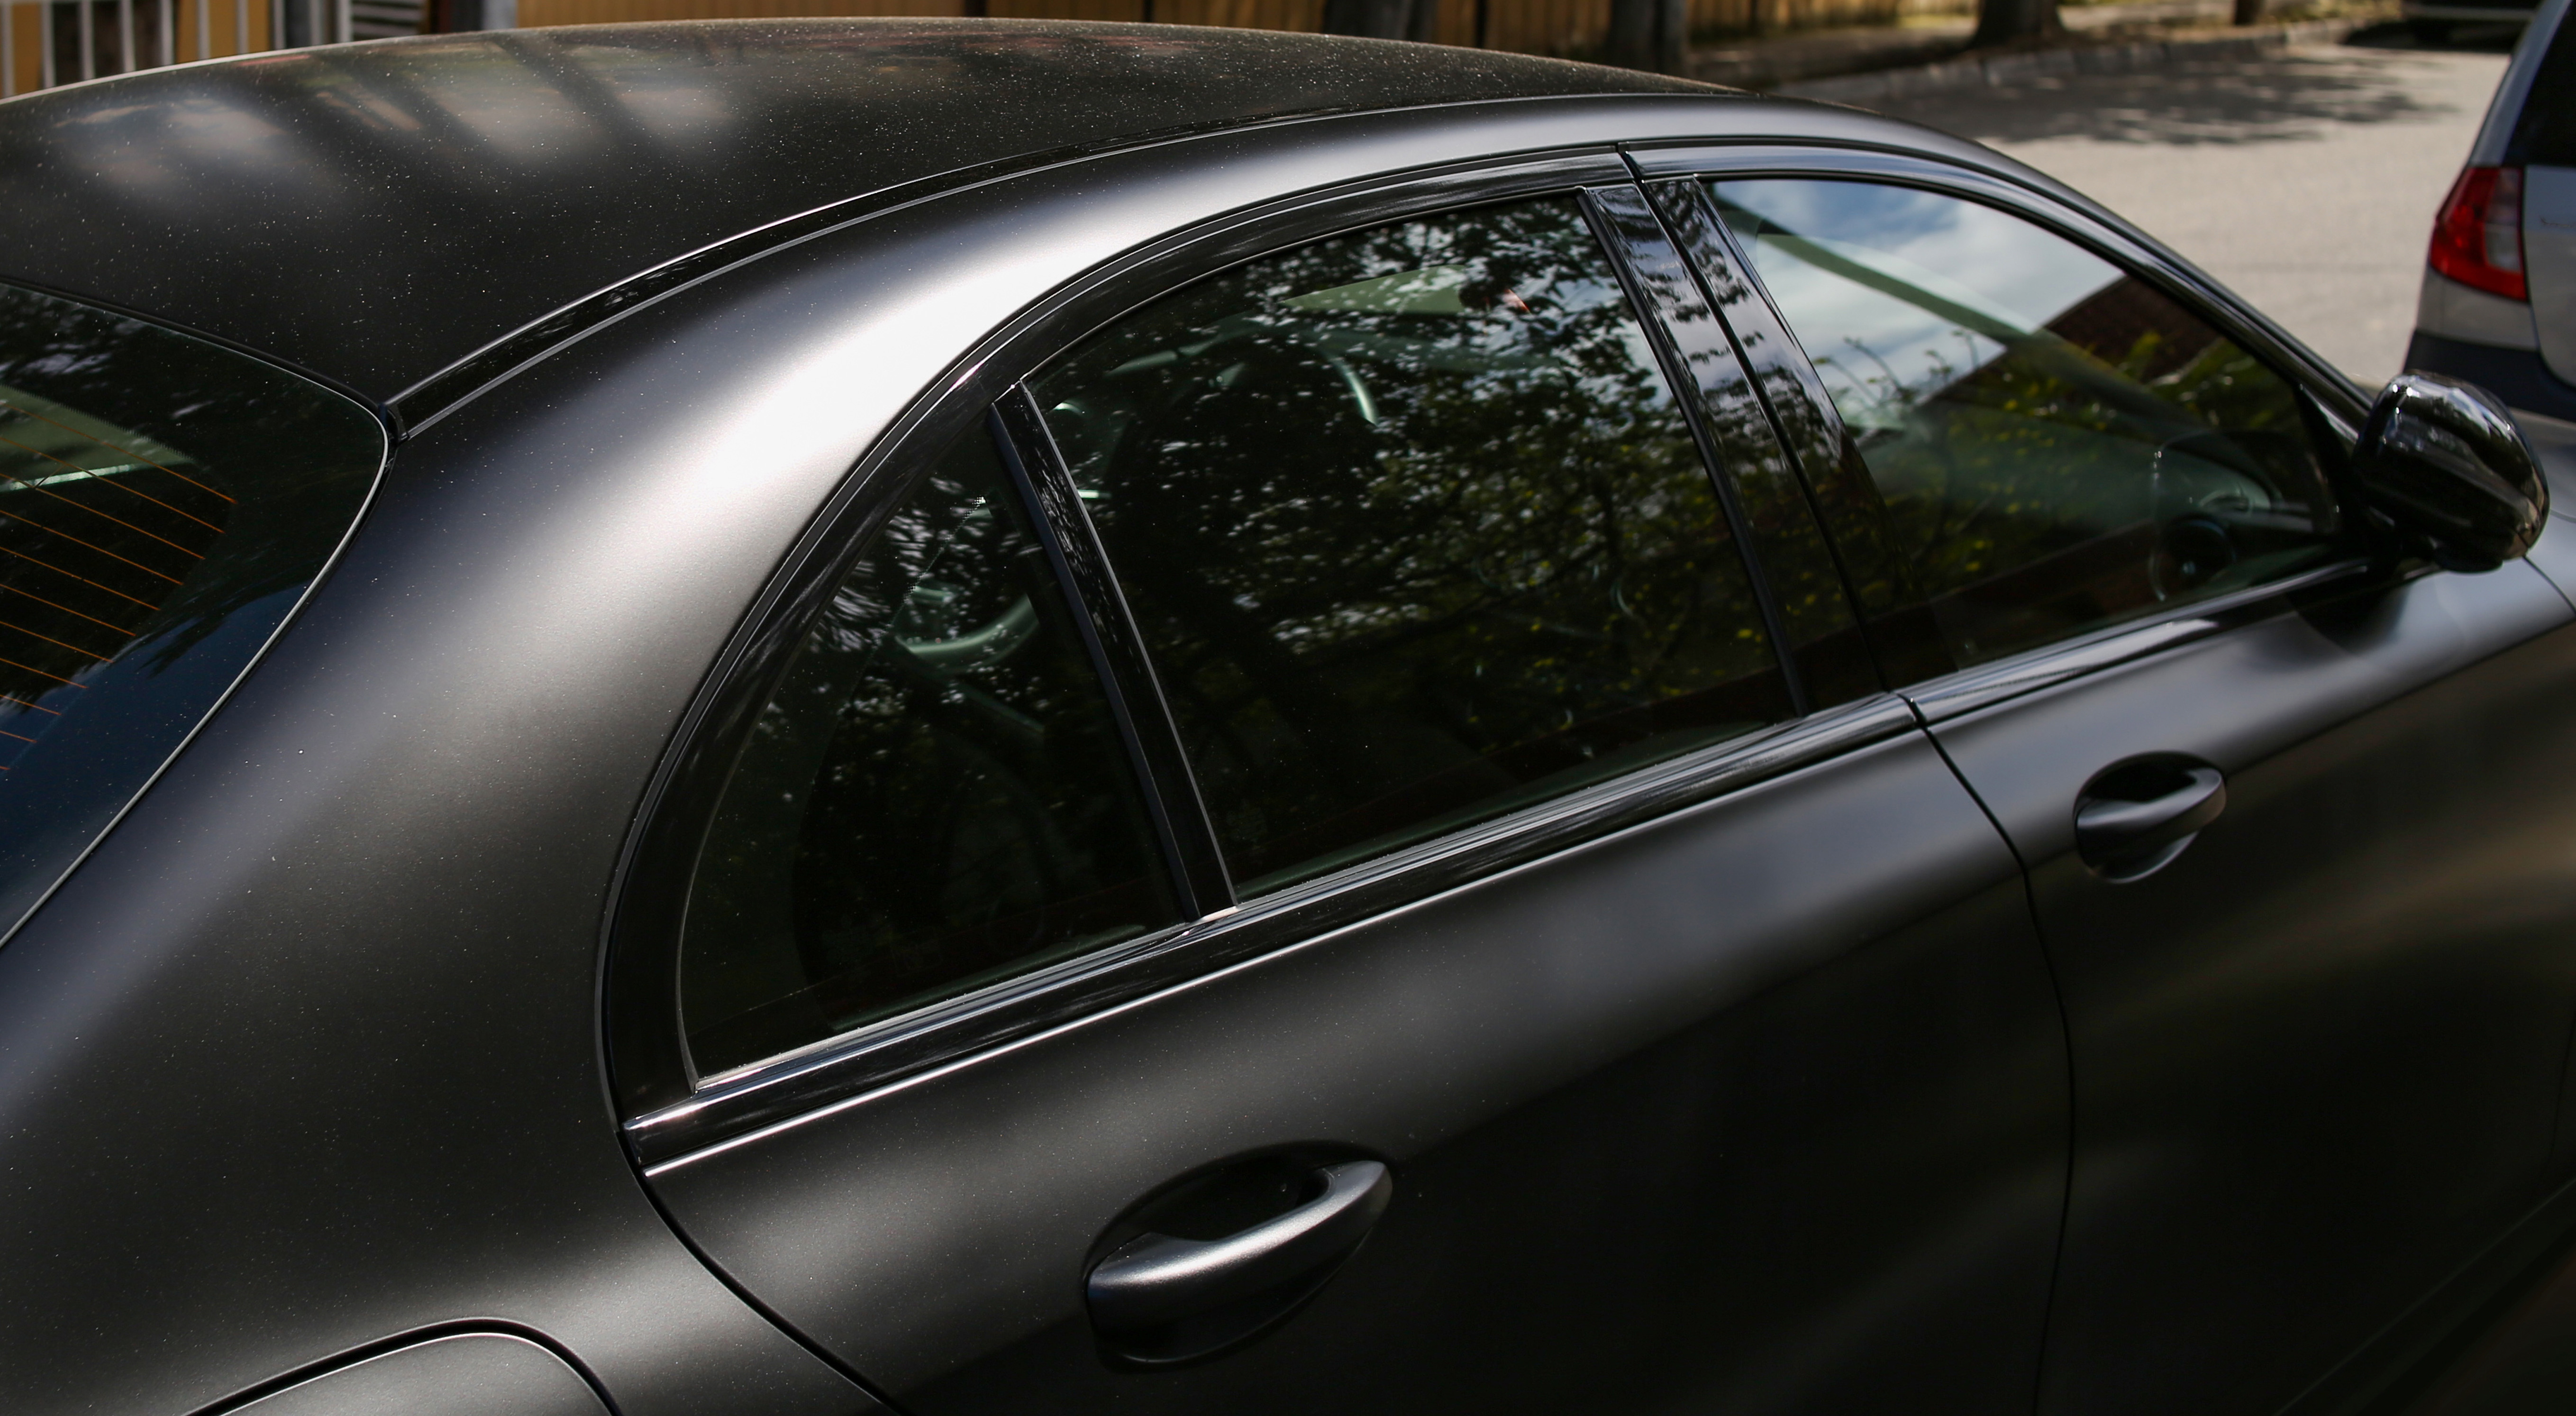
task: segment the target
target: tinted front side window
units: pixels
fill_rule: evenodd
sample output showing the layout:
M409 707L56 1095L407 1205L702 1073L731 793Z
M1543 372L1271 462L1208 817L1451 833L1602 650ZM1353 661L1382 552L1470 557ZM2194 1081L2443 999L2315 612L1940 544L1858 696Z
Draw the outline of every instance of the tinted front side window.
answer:
M161 328L47 296L0 286L0 930L11 928L166 759L276 629L356 518L387 450L377 419L351 400L269 365Z
M1573 201L1552 199L1391 226L1260 261L1167 298L1095 337L1033 383L1140 625L1239 890L1290 881L1781 719L1789 710L1769 642L1708 473L1601 252Z
M755 726L724 793L690 890L682 947L683 1008L694 1064L716 1073L1175 920L1174 905L1108 702L1025 514L986 435L974 432L946 454L886 522L809 634Z
M1907 583L1879 588L1871 612L1884 644L1913 624L1952 665L1967 665L2302 569L2337 554L2336 515L2293 386L2173 299L2064 239L1999 211L1936 193L1856 182L1752 179L1715 184L1720 208L1818 371L1886 506L1885 531Z

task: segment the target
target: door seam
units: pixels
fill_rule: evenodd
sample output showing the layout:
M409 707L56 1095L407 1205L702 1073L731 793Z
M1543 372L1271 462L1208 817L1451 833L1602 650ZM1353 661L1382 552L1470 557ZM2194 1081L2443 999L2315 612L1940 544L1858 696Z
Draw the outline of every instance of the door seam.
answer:
M2066 1069L2066 1142L2061 1169L2061 1200L2057 1240L2052 1257L2047 1295L2043 1307L2031 1401L2033 1416L2041 1412L2059 1294L2065 1266L2072 1208L2072 1174L2077 1145L2076 1087L2071 1024L2064 990L2049 938L2038 909L2030 868L2012 837L1947 751L1914 697L1900 692L1898 696L1913 714L1919 731L1999 836L2016 865L2026 909L2047 975L2060 1026L2061 1055Z

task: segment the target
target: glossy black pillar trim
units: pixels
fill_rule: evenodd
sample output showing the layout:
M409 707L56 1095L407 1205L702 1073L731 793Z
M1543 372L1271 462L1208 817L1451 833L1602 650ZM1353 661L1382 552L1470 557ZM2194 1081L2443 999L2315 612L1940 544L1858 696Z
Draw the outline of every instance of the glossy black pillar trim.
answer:
M1378 915L1858 747L1917 729L1913 712L1895 695L1877 695L1635 773L1609 783L1249 901L1240 910L1096 951L710 1082L687 1100L636 1118L626 1126L631 1147L655 1173L756 1134L768 1133L862 1100L917 1075Z
M1684 261L1755 395L1789 464L1842 582L1846 601L1856 618L1866 619L1848 553L1826 515L1816 487L1823 469L1811 467L1752 359L1742 332L1720 299L1710 269L1712 261L1722 261L1727 274L1742 282L1755 300L1768 332L1781 341L1785 359L1822 429L1839 446L1845 433L1840 416L1763 286L1717 216L1702 183L1687 178L1640 184L1648 205L1674 249L1685 254Z
M1619 282L1660 366L1726 514L1795 717L1808 714L1811 704L1792 635L1776 589L1764 568L1753 525L1743 507L1740 490L1702 407L1698 382L1680 351L1665 314L1642 280L1632 243L1664 237L1637 187L1625 185L1584 190L1581 204L1595 236L1608 253Z
M1829 392L1739 243L1733 239L1704 180L1663 179L1646 185L1650 202L1690 264L1784 446L1811 513L1822 528L1830 556L1860 619L1862 636L1882 687L1895 687L1954 667L1947 650L1933 640L1927 616L1906 609L1916 601L1908 566L1892 549L1896 539L1890 515ZM1894 597L1892 604L1873 604L1868 589L1883 584ZM1785 379L1791 388L1773 387L1774 378Z
M1020 383L995 404L990 424L997 446L1036 517L1061 585L1076 601L1088 651L1102 680L1172 875L1182 919L1195 919L1234 905L1233 890L1150 660L1060 451L1026 385Z

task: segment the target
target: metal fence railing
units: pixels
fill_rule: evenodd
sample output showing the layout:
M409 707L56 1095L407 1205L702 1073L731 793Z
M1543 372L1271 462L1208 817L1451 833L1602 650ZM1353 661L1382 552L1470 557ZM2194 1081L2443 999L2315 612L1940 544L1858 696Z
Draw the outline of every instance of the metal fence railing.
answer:
M0 0L0 98L54 85L196 60L341 41L412 33L420 27L423 0Z

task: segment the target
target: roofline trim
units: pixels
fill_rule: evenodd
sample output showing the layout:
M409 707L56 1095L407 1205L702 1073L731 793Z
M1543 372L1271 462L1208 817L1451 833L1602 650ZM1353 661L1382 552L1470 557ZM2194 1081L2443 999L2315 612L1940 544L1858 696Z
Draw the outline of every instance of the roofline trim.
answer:
M854 225L954 193L1116 154L1216 137L1341 119L1476 108L1503 109L1522 105L1714 98L1753 100L1766 96L1711 85L1707 93L1602 93L1489 98L1383 108L1341 107L1259 119L1161 129L1097 143L1058 148L958 169L847 197L748 229L650 267L565 304L491 341L389 398L384 406L398 439L415 435L569 345L625 317L733 269Z

